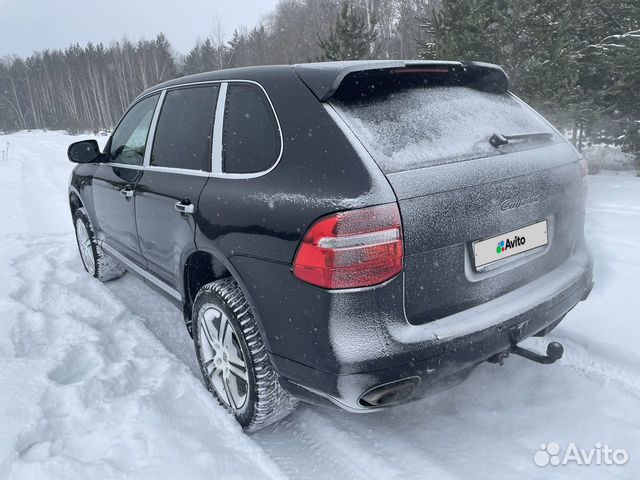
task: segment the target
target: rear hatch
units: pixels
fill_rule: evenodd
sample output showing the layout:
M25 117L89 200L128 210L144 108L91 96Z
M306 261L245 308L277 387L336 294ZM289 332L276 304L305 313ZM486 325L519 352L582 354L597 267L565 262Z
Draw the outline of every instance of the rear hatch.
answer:
M506 85L483 81L480 75L473 77L465 67L440 65L372 70L350 73L328 101L359 139L387 177L398 199L402 218L405 247L405 307L408 320L414 324L421 324L465 310L505 294L549 272L568 258L582 229L582 175L575 150L537 113L506 91Z

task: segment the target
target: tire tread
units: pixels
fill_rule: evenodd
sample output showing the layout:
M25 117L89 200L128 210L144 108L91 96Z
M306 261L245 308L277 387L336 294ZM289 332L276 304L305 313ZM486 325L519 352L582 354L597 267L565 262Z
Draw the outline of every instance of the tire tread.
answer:
M96 236L86 211L83 206L76 210L73 217L74 227L78 218L84 223L92 243L95 266L95 272L93 276L102 282L106 282L120 278L126 273L126 269L115 259L107 254L103 250L96 240Z
M224 301L234 314L250 354L255 379L256 399L252 417L244 427L245 431L255 431L273 423L289 415L295 408L298 402L281 387L278 377L270 361L263 342L257 322L245 297L238 283L232 277L227 277L208 284L202 287L198 296L205 292L217 295ZM197 312L193 311L193 321L195 325Z

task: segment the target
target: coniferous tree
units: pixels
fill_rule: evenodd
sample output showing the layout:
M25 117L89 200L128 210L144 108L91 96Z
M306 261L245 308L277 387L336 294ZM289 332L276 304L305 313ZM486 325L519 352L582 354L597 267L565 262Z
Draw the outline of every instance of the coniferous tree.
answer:
M422 23L431 39L421 42L421 55L426 58L477 60L495 63L504 67L509 76L512 90L563 127L573 128L573 138L580 146L584 133L608 143L621 142L628 150L637 152L638 120L637 91L640 72L638 34L640 17L639 0L620 2L613 0L581 0L533 2L521 0L442 0L441 7L423 9Z
M357 60L371 57L375 55L375 42L378 36L376 29L377 21L374 16L367 20L366 16L351 3L343 2L341 13L336 22L335 28L331 30L326 38L318 37L318 43L322 51L321 60Z
M640 82L640 0L620 2L612 0L603 0L599 2L594 1L582 28L591 34L584 36L586 45L578 51L578 59L583 77L583 82L590 87L588 98L601 114L590 133L595 140L618 144L626 151L633 153L640 163Z
M205 71L204 65L202 57L201 47L201 43L199 41L188 53L184 58L182 68L182 74L187 75L203 72Z

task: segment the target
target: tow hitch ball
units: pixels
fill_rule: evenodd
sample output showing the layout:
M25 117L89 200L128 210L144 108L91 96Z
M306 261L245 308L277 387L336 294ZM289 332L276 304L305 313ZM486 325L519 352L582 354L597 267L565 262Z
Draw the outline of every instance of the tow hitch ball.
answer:
M563 346L557 342L552 342L547 345L546 355L541 354L521 347L516 345L511 346L508 350L499 353L489 358L488 361L492 363L498 363L502 366L504 361L509 355L511 353L515 354L532 361L542 364L551 364L562 358L564 351Z

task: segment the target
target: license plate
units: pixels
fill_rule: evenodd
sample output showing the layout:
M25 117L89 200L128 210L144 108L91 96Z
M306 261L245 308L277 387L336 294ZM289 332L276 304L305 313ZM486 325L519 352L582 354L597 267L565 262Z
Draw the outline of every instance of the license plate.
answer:
M547 222L544 221L484 240L473 243L473 249L475 260L475 267L481 267L514 256L548 244Z

